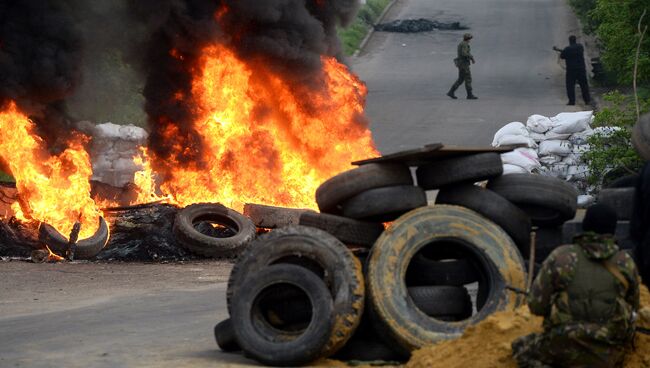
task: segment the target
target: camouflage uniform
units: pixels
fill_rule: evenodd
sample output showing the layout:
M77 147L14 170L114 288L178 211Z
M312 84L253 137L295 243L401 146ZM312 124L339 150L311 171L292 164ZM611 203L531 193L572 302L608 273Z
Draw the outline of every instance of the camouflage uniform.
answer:
M512 343L513 355L520 367L614 367L621 364L626 346L631 344L634 334L633 314L639 309L639 275L633 260L626 252L619 250L612 236L587 232L573 239L576 244L562 246L556 249L543 264L532 286L528 299L529 307L532 313L544 316L544 332L521 337Z
M457 88L464 82L468 97L469 96L473 96L472 89L472 78L470 68L470 62L474 60L473 56L471 54L470 49L470 45L468 40L464 40L458 45L457 52L458 56L455 60L456 66L458 67L459 73L458 78L451 88L449 94L453 95Z

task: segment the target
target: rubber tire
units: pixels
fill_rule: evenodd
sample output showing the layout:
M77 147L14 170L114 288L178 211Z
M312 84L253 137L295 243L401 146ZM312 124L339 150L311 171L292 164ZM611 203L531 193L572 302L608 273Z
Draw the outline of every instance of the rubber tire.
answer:
M307 269L299 266L288 264L278 264L266 267L249 276L244 281L241 288L233 297L231 319L236 338L246 356L254 359L266 365L277 366L300 366L319 358L331 335L334 318L332 298L323 281L316 275ZM260 293L270 286L277 284L290 284L299 288L309 297L312 307L312 318L307 328L300 334L296 334L294 339L287 339L285 334L280 331L260 322L255 322L256 318L264 319L254 309L256 300Z
M632 187L625 188L612 188L602 189L598 195L597 199L597 203L606 205L616 212L618 220L629 220L632 218L636 195L636 188Z
M408 186L396 186L371 189L361 193L347 200L341 204L342 212L343 216L351 218L377 222L387 222L392 221L403 214L416 208L422 207L427 205L427 201L426 194L421 188L410 185Z
M563 244L562 239L562 227L556 227L554 228L543 228L537 229L536 234L536 254L535 259L536 263L542 263L548 256L554 250Z
M305 212L300 216L299 223L301 225L320 229L327 232L346 244L355 245L366 247L371 247L384 230L383 224L379 223L365 222L329 214L310 212Z
M467 318L472 315L472 304L470 296L468 292L464 287L452 286L418 286L416 287L408 287L408 296L412 299L414 304L424 313L429 316L461 316Z
M640 176L637 174L632 174L634 175L629 175L621 177L609 183L606 188L608 189L619 188L627 188L631 187L636 188L636 185L637 187Z
M384 343L381 339L374 337L360 337L355 336L338 352L333 357L334 359L343 361L382 362L404 362L407 358L397 353Z
M525 302L525 298L507 290L506 285L525 289L526 277L524 262L511 239L502 229L475 212L458 206L438 205L414 210L396 220L382 235L371 249L366 280L370 307L369 312L376 329L388 340L389 346L400 347L406 353L424 346L461 336L465 328L479 322L497 311L512 310ZM462 321L449 323L431 318L419 310L408 296L408 291L403 278L413 256L426 246L435 246L436 240L443 241L451 239L460 242L480 260L488 276L489 290L486 303L477 313Z
M191 252L208 257L232 257L237 255L256 237L256 228L251 220L239 213L220 204L203 203L189 205L177 213L173 227L173 231L179 244ZM193 225L202 221L213 221L228 226L236 233L233 237L223 238L212 237L201 233Z
M215 339L217 344L222 351L227 352L231 352L240 351L241 349L236 339L232 324L232 322L230 318L222 321L215 325L214 330Z
M371 189L390 186L407 185L413 185L413 180L411 172L408 166L401 164L371 163L342 173L335 176L322 183L316 191L316 201L321 212L326 213L339 214L340 210L338 207L340 203L358 194Z
M577 199L578 193L572 185L562 180L557 178L533 174L510 174L492 180L488 183L487 187L516 205L529 215L533 225L541 227L553 227L558 226L575 217L577 206Z
M288 208L247 203L244 206L243 214L252 220L255 226L263 228L278 228L293 225L298 225L300 217L303 213L315 213L314 211L305 209Z
M323 357L331 355L343 346L352 335L359 324L364 309L365 289L361 263L347 247L334 237L323 230L302 226L291 226L285 228L277 229L262 235L249 246L241 255L231 272L227 289L227 303L229 312L233 314L232 301L247 278L269 265L283 262L290 257L298 257L317 263L325 272L325 282L331 292L334 302L334 316L335 323L330 340L322 354Z
M414 256L412 261L407 271L406 277L407 283L411 286L425 286L438 285L461 286L479 281L479 276L474 266L466 259L459 259L440 261L427 258L423 255L419 254Z
M493 191L487 190L471 184L466 184L453 187L444 188L440 190L436 199L436 203L462 206L477 212L495 223L505 230L508 235L512 238L524 257L527 258L530 251L530 239L531 223L526 213L510 202Z
M641 158L645 161L650 161L650 115L644 114L639 120L632 129L631 140L633 146Z
M106 222L103 217L99 217L99 223L97 231L91 237L77 241L74 254L74 259L91 259L97 255L105 246L108 242L109 238L109 230ZM41 223L39 227L39 240L47 245L55 253L62 255L68 247L68 238L62 234L52 226L46 223Z
M437 161L418 167L416 171L417 185L427 190L438 189L447 186L460 183L472 183L500 176L503 172L503 164L499 153L489 152L457 157Z

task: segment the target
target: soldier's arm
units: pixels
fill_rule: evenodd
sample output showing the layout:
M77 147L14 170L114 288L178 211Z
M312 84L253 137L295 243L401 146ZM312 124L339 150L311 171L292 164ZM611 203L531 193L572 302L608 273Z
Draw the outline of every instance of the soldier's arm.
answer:
M568 48L564 48L560 53L560 58L562 59L566 59L567 49Z
M625 298L628 303L636 310L638 310L640 306L640 277L635 263L631 256L626 251L621 251L616 256L615 262L627 280L629 285Z
M554 250L543 263L532 285L528 298L528 302L529 308L534 315L546 316L550 314L552 298L553 294L567 287L567 285L575 270L574 268L576 257L567 246L563 246Z

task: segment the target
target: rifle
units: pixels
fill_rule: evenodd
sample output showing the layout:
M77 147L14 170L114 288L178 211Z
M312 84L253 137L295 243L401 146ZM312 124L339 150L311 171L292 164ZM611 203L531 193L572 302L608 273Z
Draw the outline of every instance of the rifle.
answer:
M552 49L557 52L562 52L563 50L555 46L554 45Z

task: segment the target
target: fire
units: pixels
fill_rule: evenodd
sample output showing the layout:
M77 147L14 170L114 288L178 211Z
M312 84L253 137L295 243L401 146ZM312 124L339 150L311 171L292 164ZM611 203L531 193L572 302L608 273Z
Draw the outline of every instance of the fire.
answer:
M68 143L68 148L56 156L48 152L42 139L36 134L34 123L24 114L18 110L14 102L10 102L0 114L0 159L15 178L20 200L11 207L19 219L26 221L39 221L48 223L67 236L77 220L83 224L80 234L80 238L90 237L97 229L98 218L102 214L90 195L91 186L89 182L92 172L89 156L82 145L88 140L85 136L78 135Z
M158 162L158 166L171 168L160 188L171 195L180 206L200 202L220 202L239 210L247 201L282 206L315 208L314 195L316 189L324 180L351 167L350 161L376 155L370 132L364 124L363 113L366 89L362 82L348 71L346 67L330 57L322 57L322 80L312 81L316 85L289 83L262 61L243 62L226 46L214 45L204 49L192 85L191 96L184 96L183 103L193 103L198 118L193 122L193 128L201 138L202 162ZM173 140L178 131L170 124L164 133L165 139ZM190 148L177 146L172 147L179 153Z

